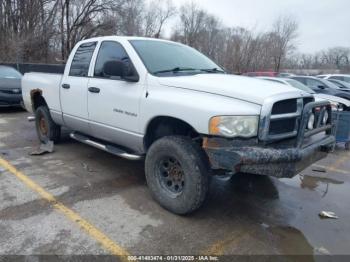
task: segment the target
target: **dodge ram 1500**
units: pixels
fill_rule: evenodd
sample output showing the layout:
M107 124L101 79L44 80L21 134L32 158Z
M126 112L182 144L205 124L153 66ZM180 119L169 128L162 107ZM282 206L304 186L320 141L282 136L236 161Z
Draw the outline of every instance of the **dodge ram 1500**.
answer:
M157 39L112 36L85 40L78 43L71 52L63 75L35 73L26 73L22 80L24 102L27 110L35 114L36 127L39 139L43 142L59 140L62 125L72 131L70 136L74 139L130 160L145 159L146 180L152 195L163 207L177 214L186 214L200 207L207 194L210 175L241 172L280 177L292 177L311 164L324 157L334 144L333 124L330 103L321 101L316 103L313 96L297 89L246 77L227 74L223 69L201 53L183 44Z

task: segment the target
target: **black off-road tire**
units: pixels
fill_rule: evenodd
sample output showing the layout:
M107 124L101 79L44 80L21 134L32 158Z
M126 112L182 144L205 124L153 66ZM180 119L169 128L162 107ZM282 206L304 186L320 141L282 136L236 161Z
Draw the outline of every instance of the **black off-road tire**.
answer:
M47 143L48 141L52 141L56 143L59 142L61 135L61 127L54 122L51 117L49 110L46 106L41 106L36 109L35 114L35 120L37 133L39 140L43 143Z
M146 156L145 165L145 170L147 183L153 197L158 203L166 209L176 214L183 215L193 212L201 206L205 199L208 191L209 179L209 165L206 156L201 148L189 138L178 136L168 136L160 139L152 144ZM180 193L170 191L169 184L163 182L164 179L168 179L169 175L165 178L160 176L164 173L162 169L163 160L168 158L175 159L180 167L183 180Z

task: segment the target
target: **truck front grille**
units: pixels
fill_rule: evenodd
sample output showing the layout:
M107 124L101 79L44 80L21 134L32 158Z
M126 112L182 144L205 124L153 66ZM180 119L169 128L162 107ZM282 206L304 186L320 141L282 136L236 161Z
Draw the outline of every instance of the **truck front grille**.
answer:
M260 124L260 131L259 136L260 140L267 141L274 141L278 140L297 136L301 120L303 108L307 104L314 101L314 97L306 97L304 98L284 99L276 101L272 101L266 105L265 104L262 113L262 118Z
M285 100L276 102L273 106L272 111L272 115L284 114L296 112L297 110L297 99L288 99L290 100Z
M291 118L289 119L284 119L273 121L270 123L269 134L270 136L279 135L292 132L295 130L296 126L296 118Z

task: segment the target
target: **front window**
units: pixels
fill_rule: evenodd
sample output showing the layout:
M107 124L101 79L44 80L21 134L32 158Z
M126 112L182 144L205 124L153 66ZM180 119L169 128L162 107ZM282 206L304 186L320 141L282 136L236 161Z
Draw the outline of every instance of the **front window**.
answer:
M144 63L148 71L152 74L161 76L178 75L181 71L181 74L208 73L212 73L223 72L223 70L216 64L204 55L192 48L181 44L154 40L131 40L130 42Z
M5 78L20 79L22 76L18 71L13 68L9 67L0 67L0 78Z

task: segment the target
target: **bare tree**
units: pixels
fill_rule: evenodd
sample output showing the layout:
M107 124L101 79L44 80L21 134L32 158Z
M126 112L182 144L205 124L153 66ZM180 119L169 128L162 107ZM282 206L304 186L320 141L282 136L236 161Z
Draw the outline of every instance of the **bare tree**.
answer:
M158 38L161 36L162 30L167 21L174 17L177 13L176 7L173 4L172 0L153 0L149 5L145 13L144 20L145 27L144 30L144 35L146 36Z
M49 55L49 43L54 33L52 29L54 26L54 19L57 9L56 10L57 5L56 1L48 0L33 0L29 1L13 0L0 0L0 45L3 52L13 59L20 60L33 60L37 61L44 58L44 62Z
M294 18L290 16L283 16L285 17L280 17L274 22L272 31L269 35L270 39L271 57L272 55L274 70L279 73L283 60L287 57L288 53L295 49L294 43L293 42L297 36L298 24Z
M173 36L173 39L184 43L194 47L199 47L200 42L199 37L200 33L204 30L204 23L207 13L202 9L193 1L187 4L186 4L180 8L180 12L178 25Z
M98 35L100 29L104 27L105 25L103 18L103 14L107 13L110 9L114 8L120 2L117 0L60 0L60 28L61 50L62 59L65 60L73 47L80 40Z

